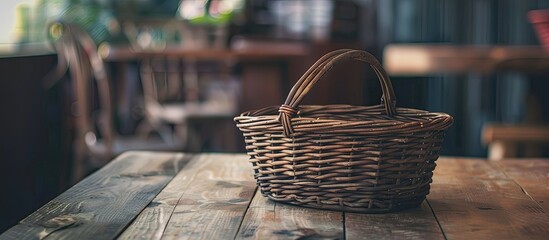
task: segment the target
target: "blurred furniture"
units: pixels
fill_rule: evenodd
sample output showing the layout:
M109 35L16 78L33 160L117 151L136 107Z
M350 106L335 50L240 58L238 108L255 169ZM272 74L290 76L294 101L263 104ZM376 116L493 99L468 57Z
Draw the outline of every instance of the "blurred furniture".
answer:
M210 128L216 128L214 136L225 129L219 126L228 121L232 123L232 119L237 113L239 88L236 82L231 80L225 62L218 64L210 64L211 71L204 76L198 71L197 62L190 58L175 58L154 57L142 59L140 68L144 97L145 125L141 125L139 132L143 132L143 126L149 126L163 138L168 141L179 141L186 145L186 151L201 151L206 137L204 133L198 134L193 123L211 120L220 120L210 125Z
M144 95L147 99L145 106L145 119L151 125L153 130L168 139L174 136L187 142L189 150L226 151L241 151L244 147L240 145L239 136L231 119L241 111L272 105L280 104L291 86L290 79L297 79L302 73L301 65L309 52L309 48L304 42L286 41L252 40L236 37L229 48L192 49L174 45L168 45L162 49L141 49L126 45L115 45L103 44L99 49L99 53L107 63L112 64L121 71L134 71L129 66L135 62L139 63ZM200 96L208 83L207 78L217 78L219 85L210 93L211 97ZM126 77L132 75L128 73L113 79L113 82L125 86L124 82L134 81ZM239 87L235 90L239 93L237 99L231 99L229 92L234 91L234 79ZM213 148L199 146L206 140L215 142ZM209 70L203 78L203 65L214 66L214 71ZM117 99L125 99L124 92L117 92ZM194 135L193 142L186 141L186 135ZM142 123L136 131L147 132ZM225 125L217 130L210 126ZM221 85L225 85L226 89L220 89ZM238 76L233 79L233 74Z
M483 129L482 134L482 141L487 144L489 149L488 154L488 159L493 160L501 160L507 158L515 158L519 156L518 151L521 144L524 149L524 157L533 157L543 155L539 152L542 148L538 145L542 144L549 145L549 126L535 125L510 125L490 124L486 124Z
M528 11L528 18L530 23L531 23L535 30L538 38L540 42L547 51L549 51L549 9L534 9L536 10L532 10Z
M549 226L549 175L549 161L537 160L490 162L479 159L442 157L438 160L430 193L420 207L404 211L384 214L361 214L313 209L273 202L262 196L253 179L253 169L245 154L196 154L145 152L129 152L123 154L103 168L91 175L44 206L1 235L0 239L58 238L79 239L175 238L196 239L295 239L479 239L546 239Z
M384 49L384 65L388 73L393 76L426 76L456 74L476 74L484 76L488 76L503 72L515 72L527 74L537 74L545 76L549 73L549 52L540 46L529 45L490 46L470 45L420 44L391 44ZM541 141L540 136L546 133L543 127L525 124L519 125L494 125L486 124L481 131L483 118L482 112L473 110L466 110L463 115L472 115L463 117L464 124L469 124L470 135L475 138L466 141L476 143L480 139L489 146L488 159L500 159L508 157L516 157L520 155L517 146L523 143L528 143L524 152L529 156L534 156L536 152L543 157L542 149L536 145ZM466 101L478 101L474 104L465 102L470 109L472 104L478 108L486 108L487 103L478 103L490 98L485 92L481 92L481 86L487 87L494 91L500 91L494 83L474 83L470 81L457 85L453 85L452 94L459 94L462 90ZM526 113L524 122L540 122L540 103L534 98L524 99L525 103L522 107ZM532 96L534 90L530 89L530 91L523 94ZM469 130L465 130L457 133L463 135ZM464 84L466 90L460 89ZM481 138L477 137L480 132Z
M0 55L0 71L2 75L0 82L0 107L1 111L0 126L0 157L2 164L0 171L0 203L0 232L4 231L66 189L68 185L70 142L66 132L65 118L67 111L64 99L61 93L64 86L60 84L52 88L44 89L41 79L56 66L56 55L52 50L45 52L35 52L31 55L19 52L9 55L4 52Z
M155 58L180 59L189 59L194 62L209 61L220 62L231 65L240 65L241 74L242 99L241 97L239 109L250 109L279 104L283 101L284 95L289 89L290 85L289 62L302 61L310 52L308 46L302 42L271 41L240 39L235 39L229 48L221 49L187 49L177 46L169 45L161 50L150 50L136 49L126 45L103 45L100 49L100 54L106 62L117 64L117 67L122 68L131 61ZM116 79L116 81L125 81L125 79ZM303 72L299 72L297 79Z
M104 165L111 159L124 151L141 149L146 150L165 150L180 151L184 150L183 145L177 142L170 142L152 138L145 139L134 136L122 136L117 134L113 122L113 109L111 99L111 92L109 79L102 60L99 56L95 44L88 34L75 25L56 21L51 27L51 31L58 34L59 38L53 43L61 63L66 62L74 90L76 102L72 111L75 116L76 133L74 146L75 154L73 168L73 179L78 180L85 176L88 171Z
M488 74L504 70L512 70L524 72L547 72L549 69L549 53L539 46L485 46L463 45L421 44L394 44L387 46L384 50L384 66L390 75L398 76L402 75L411 76L456 73L467 73L472 72Z

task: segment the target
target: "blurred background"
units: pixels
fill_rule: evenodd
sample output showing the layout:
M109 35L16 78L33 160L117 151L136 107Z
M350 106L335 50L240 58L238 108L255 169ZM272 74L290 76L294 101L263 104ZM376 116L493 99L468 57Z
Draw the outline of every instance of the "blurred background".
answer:
M0 9L0 108L2 112L0 138L0 232L5 230L88 174L105 164L122 151L136 149L199 152L244 152L244 144L231 118L241 112L266 106L282 104L290 88L312 63L329 51L342 48L362 49L371 52L383 63L391 78L397 97L397 106L450 113L456 121L448 131L441 154L487 158L547 156L549 109L549 48L544 48L542 42L549 38L543 29L549 13L532 11L549 7L549 1L537 0L194 0L4 0ZM307 97L305 104L337 104L378 105L382 94L375 74L361 63L346 63L334 69Z

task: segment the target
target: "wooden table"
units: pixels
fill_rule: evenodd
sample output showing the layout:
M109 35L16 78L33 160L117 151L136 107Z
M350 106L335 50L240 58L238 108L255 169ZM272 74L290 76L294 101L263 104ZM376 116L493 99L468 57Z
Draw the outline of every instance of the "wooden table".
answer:
M309 48L305 43L297 42L289 42L275 41L265 42L240 40L232 44L230 48L219 49L213 48L204 49L186 48L179 46L168 46L164 49L158 50L143 50L135 49L128 45L120 46L111 46L107 44L101 45L98 50L103 59L107 61L130 61L139 60L152 57L174 58L178 59L183 58L197 60L228 60L248 60L255 61L279 59L286 59L294 57L303 57L309 55Z
M0 239L111 239L115 238L128 239L137 238L148 239L171 238L194 239L319 239L547 239L549 232L549 160L510 160L499 162L490 162L477 159L439 158L429 199L418 208L387 214L361 214L316 210L271 202L257 193L251 167L244 154L190 154L135 152L127 152L62 194L1 235Z
M103 59L118 70L112 75L114 84L119 90L115 95L119 110L118 114L122 122L122 127L127 126L128 129L133 129L132 125L134 120L130 111L133 107L133 102L136 98L135 93L139 92L136 75L139 71L134 64L147 59L161 59L173 61L185 61L185 66L194 66L185 68L186 76L193 79L198 77L197 62L215 62L220 63L219 75L227 75L234 71L233 66L238 63L239 80L240 86L239 112L246 110L262 108L262 107L282 104L293 82L297 80L306 69L301 69L301 65L294 66L298 63L306 62L307 58L310 54L310 47L304 42L274 41L253 41L240 38L232 43L231 48L219 49L214 48L204 49L191 49L178 46L169 46L161 50L143 50L135 49L128 45L114 45L102 44L98 50ZM176 65L176 70L183 65ZM236 149L228 149L228 151L236 151Z
M542 72L547 72L549 65L549 52L539 46L490 46L468 45L423 44L393 44L387 46L384 50L384 66L387 72L393 76L419 76L454 73L474 73L491 74L497 71L511 70L529 73Z

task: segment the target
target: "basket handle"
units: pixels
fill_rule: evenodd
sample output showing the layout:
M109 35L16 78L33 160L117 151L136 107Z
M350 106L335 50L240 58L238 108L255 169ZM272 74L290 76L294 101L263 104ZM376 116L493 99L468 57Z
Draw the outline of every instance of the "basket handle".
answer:
M381 65L374 56L367 52L359 50L341 49L328 53L315 62L296 83L292 88L286 99L285 103L279 108L279 120L283 127L284 136L293 136L294 130L291 124L291 118L298 113L298 107L304 97L315 84L319 80L323 77L325 73L331 69L335 64L349 60L358 60L368 63L372 68L376 74L380 82L383 95L381 101L384 106L387 116L393 116L396 112L396 98L391 83L387 74Z

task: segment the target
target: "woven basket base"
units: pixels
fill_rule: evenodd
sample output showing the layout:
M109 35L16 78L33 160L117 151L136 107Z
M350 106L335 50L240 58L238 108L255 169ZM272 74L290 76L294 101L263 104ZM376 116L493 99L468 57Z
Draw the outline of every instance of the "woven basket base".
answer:
M273 198L269 196L266 196L271 200L280 203L284 204L295 205L301 207L311 208L318 209L334 211L360 213L372 214L381 213L387 213L401 211L407 209L419 207L425 199L425 197L413 201L409 201L391 208L383 208L385 209L377 208L362 208L346 207L331 205L315 204L307 203L309 204L304 204L300 202L294 201L281 201Z
M418 207L423 201L429 193L430 189L430 185L428 184L416 190L416 194L398 199L394 199L391 201L380 199L371 199L371 201L377 202L377 204L361 203L350 203L351 199L341 199L340 204L333 204L319 203L307 198L300 198L297 196L285 198L281 197L274 197L268 193L262 192L263 196L268 198L273 201L281 203L294 205L304 207L328 210L361 213L385 213L398 211L410 208Z

